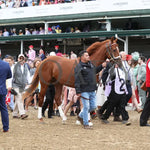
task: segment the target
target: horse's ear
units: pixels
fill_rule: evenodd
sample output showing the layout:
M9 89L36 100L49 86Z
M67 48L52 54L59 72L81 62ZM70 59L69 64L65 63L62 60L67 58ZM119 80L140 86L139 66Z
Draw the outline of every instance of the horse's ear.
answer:
M111 37L111 43L113 43L114 39L114 37Z

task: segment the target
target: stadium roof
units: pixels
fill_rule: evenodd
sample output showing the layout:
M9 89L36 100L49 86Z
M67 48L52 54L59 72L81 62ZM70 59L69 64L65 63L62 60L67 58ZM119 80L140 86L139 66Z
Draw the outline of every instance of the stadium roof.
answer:
M83 13L79 14L65 15L47 16L41 17L37 16L37 17L24 18L12 19L4 19L0 20L0 25L7 25L14 24L12 25L19 24L24 24L31 23L29 24L36 23L42 23L47 22L51 23L60 22L66 22L79 21L90 20L107 19L111 19L128 18L145 17L150 17L150 9L144 9L140 10L136 10L120 11L99 12L91 13Z

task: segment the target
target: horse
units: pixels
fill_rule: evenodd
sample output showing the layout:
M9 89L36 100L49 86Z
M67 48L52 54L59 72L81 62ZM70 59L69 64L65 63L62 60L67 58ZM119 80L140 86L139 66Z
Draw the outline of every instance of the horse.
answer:
M51 83L55 85L55 92L56 90L55 99L57 105L60 113L60 115L63 119L64 115L61 106L60 107L61 103L60 97L61 98L62 89L63 85L69 86L70 87L74 87L74 80L75 82L74 75L74 69L79 62L81 58L73 59L73 60L58 56L49 56L49 57L42 61L37 68L33 77L32 82L29 87L25 92L24 96L23 97L25 98L30 96L36 88L40 80L41 88L39 95L38 112L38 120L39 118L42 122L43 121L42 114L42 109L43 101L47 88L49 85ZM119 54L119 50L117 42L117 39L112 38L101 42L96 42L89 46L86 51L87 51L90 57L90 59L95 66L97 66L103 63L107 58L112 59L117 59L120 57ZM27 101L26 101L25 105L28 106L31 99Z

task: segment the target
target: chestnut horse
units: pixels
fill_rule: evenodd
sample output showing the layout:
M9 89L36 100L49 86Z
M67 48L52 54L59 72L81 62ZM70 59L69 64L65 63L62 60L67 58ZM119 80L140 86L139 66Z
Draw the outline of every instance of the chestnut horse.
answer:
M49 57L41 62L37 68L33 78L32 83L30 86L26 91L24 95L24 98L30 96L36 88L40 80L41 88L39 95L39 99L38 116L39 119L42 120L42 109L43 101L47 88L50 83L54 83L56 92L55 96L55 99L56 103L59 107L58 108L60 112L60 116L63 117L64 115L61 108L61 102L60 98L61 98L62 89L63 85L69 86L70 87L74 87L74 69L78 62L79 62L79 58L72 60L67 59L67 58L56 56L49 56ZM87 52L89 53L90 59L95 66L97 66L103 63L106 59L107 58L112 59L116 59L120 57L119 54L119 50L117 42L116 44L117 39L115 40L113 38L100 42L96 42L87 48ZM26 105L27 107L30 101L26 101Z

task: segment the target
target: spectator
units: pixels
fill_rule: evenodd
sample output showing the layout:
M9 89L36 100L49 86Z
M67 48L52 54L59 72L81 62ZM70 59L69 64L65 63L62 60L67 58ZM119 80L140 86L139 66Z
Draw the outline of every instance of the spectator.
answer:
M32 35L37 35L38 33L38 32L35 27L33 31L32 30Z
M13 114L13 118L17 118L21 117L21 119L24 119L28 117L29 116L25 114L24 104L22 99L22 95L25 89L26 85L28 85L29 84L30 74L28 69L26 65L25 64L25 56L22 54L21 53L18 57L18 61L16 65L14 66L13 79L13 84L12 84L14 89L17 93L17 95L15 97L15 102ZM18 111L19 113L20 116L18 116Z
M20 6L20 0L15 0L13 6L15 8L19 8Z
M6 7L8 8L12 8L13 6L13 4L12 0L8 0L6 3Z
M19 35L23 35L23 32L20 28L18 36Z
M40 28L39 31L40 29L39 34L45 34L45 32L43 28L41 26Z
M13 30L13 32L12 36L16 36L17 35L16 30L16 28L13 28L12 32Z
M0 4L1 8L2 9L6 8L6 6L4 1L1 1L1 6Z
M35 60L36 54L35 50L33 50L33 45L30 45L29 48L28 53L25 54L28 56L29 61L33 61L32 62Z
M20 5L20 7L28 7L28 3L24 0L21 0Z
M28 28L25 28L25 35L31 35L30 30L29 32Z
M3 36L3 32L4 31L0 30L0 37Z
M79 27L75 27L75 33L80 33L81 31L77 28Z
M44 50L41 48L39 51L39 57L42 59L40 60L44 60L46 57L44 53Z
M4 29L3 36L9 36L9 33L5 27Z
M58 24L55 28L57 29L55 29L56 33L61 33L63 31L61 30L59 25Z
M141 107L143 110L146 100L146 92L145 91L141 89L141 85L145 82L146 78L146 64L144 63L145 61L145 57L143 56L141 56L138 61L139 65L137 78L138 84L139 100L140 98L141 103Z
M55 26L52 26L52 33L56 33L55 28Z
M52 33L52 28L49 27L48 30L48 34L52 34L53 32Z
M58 53L60 53L59 46L60 45L55 45L55 51L56 55Z

